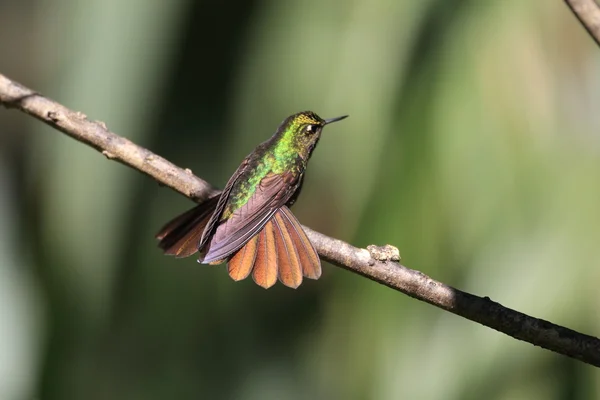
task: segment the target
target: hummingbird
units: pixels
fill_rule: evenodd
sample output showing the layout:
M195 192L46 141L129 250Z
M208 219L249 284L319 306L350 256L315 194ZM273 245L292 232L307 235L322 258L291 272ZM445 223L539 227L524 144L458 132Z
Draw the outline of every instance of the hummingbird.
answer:
M156 236L163 253L177 257L187 257L199 252L198 263L215 265L227 262L229 276L236 281L243 280L251 274L254 282L265 289L274 285L277 279L286 286L297 289L304 277L317 280L321 275L321 265L318 255L299 222L289 209L296 201L303 185L305 172L308 162L325 126L331 123L345 119L347 115L324 120L311 110L290 115L280 125L272 137L259 145L248 155L228 181L223 191L173 219L164 226Z

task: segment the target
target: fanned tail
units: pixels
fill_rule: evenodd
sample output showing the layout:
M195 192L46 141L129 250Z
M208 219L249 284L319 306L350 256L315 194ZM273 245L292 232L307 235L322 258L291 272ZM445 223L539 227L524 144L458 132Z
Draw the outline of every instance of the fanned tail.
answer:
M312 243L308 238L305 232L299 222L292 213L288 207L283 207L280 211L287 229L287 231L291 238L298 255L300 263L302 267L302 275L307 278L315 280L319 279L322 273L320 259Z
M278 279L286 286L296 289L302 282L304 277L317 280L321 275L321 264L317 253L300 224L286 205L277 211L258 233L251 238L246 244L228 259L228 272L231 278L237 281L242 280L251 275L254 281L263 288L268 288L274 285ZM198 251L198 245L203 232L217 205L220 196L216 196L176 217L165 225L156 236L159 241L159 247L168 255L173 255L177 257L189 257Z
M158 246L163 250L166 255L173 255L179 258L191 256L198 251L198 245L204 229L215 209L219 200L219 196L217 195L176 217L163 226L159 232L155 237L159 240Z
M302 282L303 276L312 279L318 279L321 274L321 267L319 258L314 248L297 220L288 208L284 206L276 212L260 231L253 237L236 253L230 259L228 265L228 272L232 279L237 280L246 279L251 273L255 282L263 288L268 288L274 285L278 278L286 287L297 288Z

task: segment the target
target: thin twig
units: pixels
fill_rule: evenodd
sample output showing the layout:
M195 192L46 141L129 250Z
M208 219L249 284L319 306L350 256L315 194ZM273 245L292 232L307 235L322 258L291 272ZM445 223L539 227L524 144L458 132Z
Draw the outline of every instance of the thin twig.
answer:
M417 299L527 342L582 361L600 368L600 340L543 320L531 317L503 306L490 300L466 293L434 280L418 271L410 269L400 264L398 250L391 246L370 246L366 249L360 249L340 240L332 238L305 227L306 231L321 257L327 261ZM145 149L109 131L103 123L90 121L83 114L73 111L14 82L0 74L0 104L22 111L69 135L75 139L96 149L106 156L147 174L163 185L167 186L196 201L201 201L218 192L211 185Z
M565 0L565 2L579 20L580 22L599 46L600 46L600 8L595 0Z

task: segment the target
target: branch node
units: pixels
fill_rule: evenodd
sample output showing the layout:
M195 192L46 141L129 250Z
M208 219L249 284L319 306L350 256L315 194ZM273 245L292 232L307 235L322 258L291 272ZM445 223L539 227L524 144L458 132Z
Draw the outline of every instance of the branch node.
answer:
M94 122L99 125L106 131L108 131L108 128L105 122L97 120Z
M387 244L383 246L370 245L366 247L373 259L384 262L389 261L399 262L401 259L399 249L391 245Z
M62 119L62 115L59 112L55 111L48 111L46 115L49 120L56 123L60 121Z
M106 150L103 150L102 153L107 159L111 160L116 158L116 155Z

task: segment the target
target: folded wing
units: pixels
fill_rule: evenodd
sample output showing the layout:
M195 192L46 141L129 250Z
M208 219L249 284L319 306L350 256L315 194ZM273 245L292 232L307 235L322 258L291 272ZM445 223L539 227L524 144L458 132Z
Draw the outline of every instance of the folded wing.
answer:
M202 263L212 263L225 260L243 246L264 227L273 216L289 199L295 190L298 180L288 173L278 174L272 173L264 177L248 201L234 212L227 220L220 222L207 242L206 247L202 246L205 251ZM209 230L208 224L205 233Z

